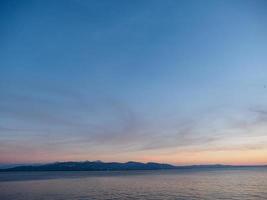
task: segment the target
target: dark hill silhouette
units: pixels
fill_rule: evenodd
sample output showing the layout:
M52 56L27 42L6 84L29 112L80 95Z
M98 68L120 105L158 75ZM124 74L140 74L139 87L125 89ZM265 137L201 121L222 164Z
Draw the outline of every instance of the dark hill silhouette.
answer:
M169 169L174 169L177 167L167 164L162 164L149 162L149 163L134 162L132 161L124 163L114 162L89 161L86 161L82 162L58 162L49 164L28 166L19 166L2 170L0 171L107 171L128 170L150 170Z
M136 162L130 161L125 163L113 162L90 161L86 161L82 162L59 162L47 164L39 165L18 166L6 169L1 169L0 171L114 171L137 170L152 170L175 169L184 169L207 168L224 168L247 167L267 167L265 166L242 166L222 165L218 164L214 165L202 165L180 166L176 166L168 164L157 163L151 162L146 163Z

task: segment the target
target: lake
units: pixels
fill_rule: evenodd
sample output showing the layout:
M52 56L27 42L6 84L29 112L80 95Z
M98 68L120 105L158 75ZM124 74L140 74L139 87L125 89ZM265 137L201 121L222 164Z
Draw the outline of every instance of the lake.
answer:
M219 169L195 169L173 170L145 171L129 171L107 172L0 172L0 200L90 200L123 199L127 200L142 199L154 200L161 199L192 200L201 199L205 200L224 199L242 200L267 199L267 168L249 168Z

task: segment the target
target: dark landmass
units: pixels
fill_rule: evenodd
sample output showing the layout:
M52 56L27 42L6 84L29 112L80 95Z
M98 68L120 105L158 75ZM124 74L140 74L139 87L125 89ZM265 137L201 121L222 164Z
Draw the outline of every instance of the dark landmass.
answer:
M131 161L126 163L112 162L90 161L86 161L82 162L59 162L47 164L40 165L36 165L18 166L10 168L4 169L0 169L0 172L25 171L116 171L139 170L150 170L181 169L185 169L208 168L220 168L253 167L267 167L262 165L260 166L252 166L222 165L218 164L214 165L202 165L180 166L176 166L168 164L155 163L151 162L146 163L136 162Z
M0 170L3 171L110 171L131 170L149 170L170 169L174 169L177 167L167 164L151 163L129 162L123 163L115 162L87 161L83 161L85 162L59 162L48 164L41 165L37 166L32 165L26 166L18 166Z

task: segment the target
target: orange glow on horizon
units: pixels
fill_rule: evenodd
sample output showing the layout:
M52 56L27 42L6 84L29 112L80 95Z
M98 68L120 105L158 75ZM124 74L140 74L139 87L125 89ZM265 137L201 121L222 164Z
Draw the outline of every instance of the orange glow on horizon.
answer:
M233 151L212 151L190 152L186 152L161 156L156 156L158 155L146 157L145 156L143 160L152 160L156 162L160 162L163 160L168 163L179 165L203 164L219 164L242 165L263 165L267 164L267 150L237 150Z
M29 158L29 155L25 155L17 157L15 155L11 157L7 155L1 157L0 163L43 163L59 161L68 161L101 160L105 162L117 161L118 162L136 161L143 162L151 162L168 163L176 165L186 165L209 164L219 164L242 165L267 165L267 149L262 150L247 150L215 151L209 151L189 152L163 153L159 151L156 153L135 152L129 153L107 154L93 154L89 155L83 154L82 155L68 154L63 155L55 154L51 155L39 152L34 152Z

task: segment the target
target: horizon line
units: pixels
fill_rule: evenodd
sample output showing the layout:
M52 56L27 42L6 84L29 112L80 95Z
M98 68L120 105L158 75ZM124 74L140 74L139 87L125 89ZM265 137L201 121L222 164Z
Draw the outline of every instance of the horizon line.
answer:
M229 164L215 163L197 164L189 164L181 165L173 164L166 162L157 162L151 161L147 162L135 161L131 160L122 162L116 161L111 161L93 160L84 160L76 161L71 160L67 161L60 161L42 162L23 163L0 163L0 168L5 166L9 167L8 166L12 168L13 167L21 166L42 165L60 163L74 162L74 163L93 162L112 163L120 163L125 164L131 162L141 163L146 164L150 163L165 164L171 165L175 167L180 167L199 166L223 166L242 167L261 167L267 166L267 163L261 164Z

